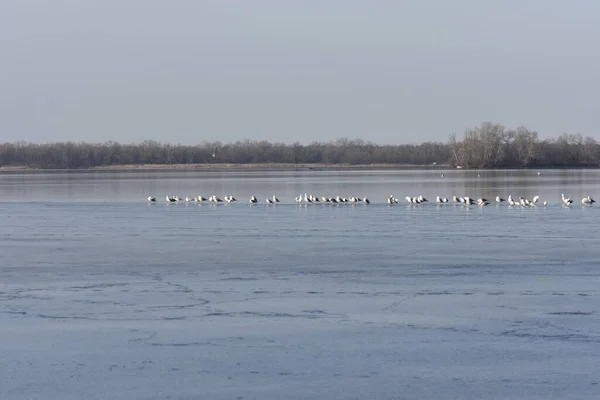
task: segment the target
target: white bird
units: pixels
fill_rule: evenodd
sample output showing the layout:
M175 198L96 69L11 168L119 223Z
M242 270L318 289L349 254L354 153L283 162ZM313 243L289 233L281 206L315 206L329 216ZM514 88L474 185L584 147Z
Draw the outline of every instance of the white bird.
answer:
M501 196L496 196L496 201L497 203L501 203L505 201L505 199L500 197Z
M370 203L369 199L365 197L364 199L363 197L363 202L366 204L370 204Z
M238 200L233 197L234 196L228 195L230 196L225 196L224 198L227 203L230 204Z
M531 202L532 203L535 205L537 204L539 200L539 196L535 195L537 196L534 196Z
M148 199L149 202L156 202L156 198L152 196L149 196Z
M195 201L195 198L193 197L186 196L185 199L186 202L190 202Z
M279 203L280 201L274 194L272 198L273 203Z
M196 201L199 202L203 202L207 200L207 199L200 195L196 197Z
M256 204L258 200L257 199L254 195L252 195L249 200L249 203L254 204Z
M307 203L312 203L312 200L311 199L307 194L306 192L304 195L304 202Z
M167 203L173 203L177 201L176 199L168 195L167 194L166 199Z
M273 204L274 202L272 199L268 198L266 198L266 203L269 204Z
M295 197L295 202L299 204L303 203L302 202L302 195Z
M490 203L486 200L488 199L482 198L480 198L477 200L477 204L480 206L485 206L489 204Z
M582 203L582 204L587 205L592 205L595 201L589 195L581 199Z
M545 206L547 206L547 201L544 201L543 204Z
M561 199L564 205L567 206L571 205L573 202L573 200L569 198L566 197L563 192L563 194L561 194Z
M421 195L419 195L418 198L419 203L428 202L428 200Z
M523 197L521 195L519 198L519 202L521 206L525 206L524 207L529 205L529 201Z

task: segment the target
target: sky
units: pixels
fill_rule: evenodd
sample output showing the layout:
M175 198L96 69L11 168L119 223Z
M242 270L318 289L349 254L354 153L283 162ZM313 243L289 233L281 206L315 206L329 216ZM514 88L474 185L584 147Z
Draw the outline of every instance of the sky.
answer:
M461 135L466 128L488 121L514 128L523 125L540 133L541 138L554 137L566 131L600 139L600 53L597 49L600 36L600 2L596 0L508 0L492 2L477 0L415 0L411 1L305 0L204 0L21 0L0 2L0 142L23 140L32 142L71 141L101 142L111 140L127 143L148 140L187 144L218 140L228 142L247 139L289 143L333 140L343 137L364 139L383 144L419 143L425 141L446 141L450 133Z

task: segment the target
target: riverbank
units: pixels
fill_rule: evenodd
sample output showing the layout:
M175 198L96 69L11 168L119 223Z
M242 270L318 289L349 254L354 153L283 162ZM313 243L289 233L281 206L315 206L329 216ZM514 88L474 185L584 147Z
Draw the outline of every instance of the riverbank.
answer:
M184 169L188 170L193 169L199 170L214 169L375 169L415 169L438 168L452 168L448 165L434 165L390 164L363 164L357 165L353 164L297 163L253 163L247 164L225 163L212 163L210 164L134 164L118 165L98 166L80 170L173 170ZM0 171L43 170L43 168L32 167L28 166L1 166Z
M225 163L212 163L210 164L152 164L130 165L122 165L102 166L90 168L96 170L112 170L116 169L120 170L137 169L234 169L419 169L433 167L429 165L389 164L366 164L356 165L352 164L300 163L251 163L247 164Z
M133 164L100 166L85 168L41 168L34 166L0 166L0 172L21 171L85 171L94 170L99 171L122 170L190 170L237 169L246 170L253 169L257 170L264 169L293 169L324 170L421 170L437 169L440 170L458 168L447 164L424 165L420 164L332 164L319 163L317 164L305 163L252 163L248 164L226 163L213 163L211 164ZM515 166L491 168L464 168L464 170L496 170L519 169L533 169L537 170L554 169L598 169L600 165L554 166L520 167Z

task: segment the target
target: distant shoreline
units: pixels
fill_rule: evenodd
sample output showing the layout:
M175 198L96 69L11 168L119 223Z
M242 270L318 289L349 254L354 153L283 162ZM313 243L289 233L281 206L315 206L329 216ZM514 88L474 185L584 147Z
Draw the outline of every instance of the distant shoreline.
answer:
M42 168L31 166L0 166L0 172L37 171L111 171L174 170L295 170L299 169L306 170L455 170L461 171L479 170L534 169L538 170L553 169L598 169L599 165L580 166L548 166L526 167L504 167L482 168L459 168L446 164L367 164L361 164L291 163L250 163L246 164L234 163L212 163L210 164L133 164L98 166L86 168Z
M335 164L317 163L313 164L307 163L250 163L246 164L232 163L212 163L210 164L152 164L130 165L124 165L102 166L91 168L95 170L126 169L175 169L415 169L434 168L439 166L425 165L393 164Z
M319 163L317 164L297 163L253 163L247 164L225 163L212 163L210 164L136 164L116 165L100 166L78 169L71 169L76 171L91 170L170 170L196 169L198 170L217 169L371 169L375 170L380 169L446 169L453 168L449 165L422 165L400 164L332 164ZM1 166L0 171L19 171L38 170L42 171L47 169L23 166Z

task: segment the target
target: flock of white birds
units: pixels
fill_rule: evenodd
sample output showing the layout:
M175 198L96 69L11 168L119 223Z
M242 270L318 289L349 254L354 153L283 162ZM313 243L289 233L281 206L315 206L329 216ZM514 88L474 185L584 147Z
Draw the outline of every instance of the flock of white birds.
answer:
M334 197L319 197L307 193L295 197L295 203L300 205L313 204L370 204L369 198L364 197L363 198L352 196L347 198L338 196ZM220 203L231 204L238 201L235 197L230 195L225 195L222 199L215 195L206 198L202 196L180 198L179 196L172 196L166 195L166 202L169 204L181 202L191 203L189 202L218 204ZM484 197L475 199L467 196L462 197L454 196L450 199L437 196L435 201L440 204L451 203L469 205L487 206L491 203ZM538 206L539 200L539 196L535 196L531 200L523 197L516 199L509 195L507 199L496 196L495 201L499 204L505 202L510 206L515 207L533 207ZM416 197L405 197L406 202L412 204L421 204L430 202L424 197L420 195ZM561 203L567 207L573 204L574 200L565 196L565 194L561 194ZM589 195L580 199L583 205L589 206L596 202ZM279 199L274 195L265 199L265 204L274 204L281 203ZM391 194L386 200L387 205L393 205L401 202ZM248 202L252 205L256 204L260 201L254 195L249 198ZM148 200L151 204L156 202L156 198L149 195ZM544 200L541 204L545 206L549 203Z

